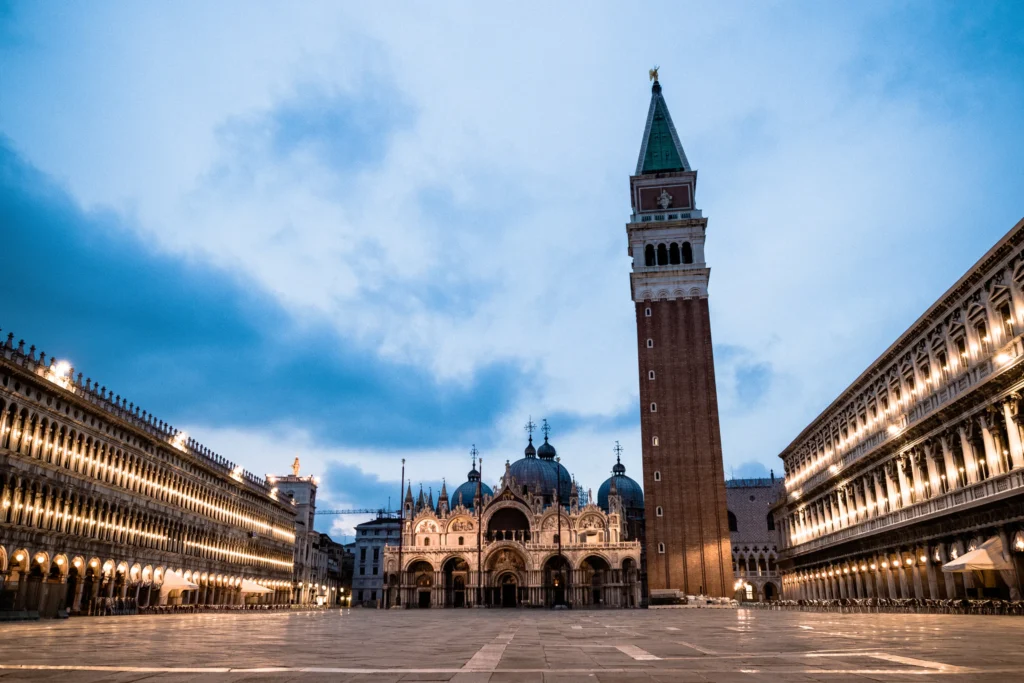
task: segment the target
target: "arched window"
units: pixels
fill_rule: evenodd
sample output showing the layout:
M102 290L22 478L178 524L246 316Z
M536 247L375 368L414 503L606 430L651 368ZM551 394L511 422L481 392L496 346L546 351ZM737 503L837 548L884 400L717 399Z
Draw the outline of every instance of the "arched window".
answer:
M689 264L693 263L693 254L691 244L688 242L684 242L682 245L682 262L685 264Z
M655 247L652 245L647 245L645 249L645 266L655 266Z
M664 554L665 552L665 547L664 543L659 543L658 546L658 550L659 554Z
M425 538L423 544L425 546L429 546L430 544L430 538Z
M462 536L458 537L458 545L460 546L464 545L464 537L460 537Z
M662 517L663 515L663 510L662 506L657 506L656 509L656 516L658 517Z
M657 412L657 404L653 402L650 405L650 410L652 413Z
M652 310L650 307L646 307L648 308L645 308L645 317L651 317L652 315Z
M732 511L728 511L728 523L730 532L734 532L738 531L737 519L735 515Z
M656 447L660 445L660 441L658 436L653 436L652 439L652 446Z
M657 265L661 266L668 264L668 252L665 244L663 243L658 245L657 250Z
M646 342L647 348L653 348L654 346L654 341L652 338L648 338Z
M654 480L657 481L661 481L661 475L660 471L655 471L654 474Z
M680 264L680 252L679 247L677 243L673 242L670 246L669 251L669 263L675 265Z
M650 370L649 373L649 380L654 380L655 378L655 372L654 370Z
M772 514L767 514L767 530L775 530L775 525L774 518Z

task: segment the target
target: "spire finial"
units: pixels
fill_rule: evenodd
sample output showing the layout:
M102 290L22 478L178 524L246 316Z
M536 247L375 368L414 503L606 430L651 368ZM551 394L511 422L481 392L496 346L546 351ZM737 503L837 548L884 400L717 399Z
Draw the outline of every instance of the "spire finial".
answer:
M659 66L655 65L652 69L649 70L649 75L650 81L657 82L658 78Z
M617 462L622 462L620 457L623 450L618 440L616 440L615 445L613 449L617 457Z
M542 418L542 431L544 435L545 440L547 442L550 431L550 426L548 422L547 418Z
M536 424L532 420L532 416L530 416L524 428L528 432L531 442L532 440L532 434L536 428Z
M474 443L470 451L472 458L472 465L473 469L476 469L476 462L478 454L478 451Z

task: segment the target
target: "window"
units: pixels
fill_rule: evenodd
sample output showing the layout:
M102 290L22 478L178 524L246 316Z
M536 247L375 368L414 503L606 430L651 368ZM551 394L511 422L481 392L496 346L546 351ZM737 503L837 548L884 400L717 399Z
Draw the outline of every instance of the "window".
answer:
M360 549L360 560L361 562L365 562L366 558L366 549L365 547Z
M557 543L556 544L560 542L560 535L556 533L556 534L553 535L553 543Z
M649 378L649 380L654 380L655 378L655 372L654 370L650 370L648 374Z
M729 531L734 532L738 531L737 519L732 511L727 511L728 515L728 519Z
M646 307L648 308L645 308L645 317L651 317L652 315L652 310L650 307Z
M363 590L359 590L357 594L357 600L361 602L364 598L363 597L364 595Z
M767 529L770 530L775 530L775 525L774 518L772 514L767 515Z
M657 412L657 404L652 402L650 406L650 410L652 413Z
M665 244L659 244L657 248L657 265L662 266L668 264L668 252Z
M658 546L658 550L659 554L664 554L665 552L665 547L664 543L659 543Z
M464 545L464 537L460 537L462 536L458 537L458 545L460 546Z
M653 348L654 346L654 342L652 338L648 338L646 342L647 346L647 348Z
M692 248L689 242L684 242L682 246L682 259L684 264L689 264L693 263L693 257Z
M377 574L378 576L378 568L377 566L373 566L372 569L372 575L376 576Z
M373 553L373 563L377 563L379 559L379 548L374 548Z
M676 243L671 243L669 250L669 263L673 265L678 265L680 262L680 254L679 245Z
M429 546L430 544L430 538L425 538L423 544L425 546Z
M661 475L660 471L655 471L654 474L654 480L657 481L661 481Z
M656 516L658 517L662 517L663 515L663 509L661 506L657 506L656 509Z
M655 265L655 247L652 245L647 245L645 249L645 266L651 267Z
M371 591L371 600L376 600L377 598L377 594L376 590L372 590L374 591Z
M364 576L365 574L365 566L360 566L359 570L359 574L360 576Z
M660 441L658 436L653 436L652 439L652 446L656 447L660 445Z

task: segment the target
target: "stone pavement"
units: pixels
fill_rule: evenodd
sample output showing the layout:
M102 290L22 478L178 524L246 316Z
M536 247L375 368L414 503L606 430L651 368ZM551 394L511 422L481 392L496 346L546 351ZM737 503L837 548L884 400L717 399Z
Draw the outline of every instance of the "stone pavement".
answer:
M852 615L738 610L576 611L470 610L357 611L85 618L0 625L0 682L25 681L209 683L311 681L452 681L456 683L560 683L622 681L903 681L912 680L1024 681L1024 618L986 616L863 614Z

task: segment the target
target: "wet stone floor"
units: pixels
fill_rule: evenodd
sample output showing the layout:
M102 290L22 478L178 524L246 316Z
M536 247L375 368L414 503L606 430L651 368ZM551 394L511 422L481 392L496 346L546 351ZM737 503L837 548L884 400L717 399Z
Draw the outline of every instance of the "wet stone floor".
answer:
M862 614L850 615L739 610L528 611L516 610L438 610L382 611L360 609L323 612L82 618L63 621L0 624L0 681L168 682L452 681L457 683L655 681L922 681L1024 681L1024 618L990 616Z

